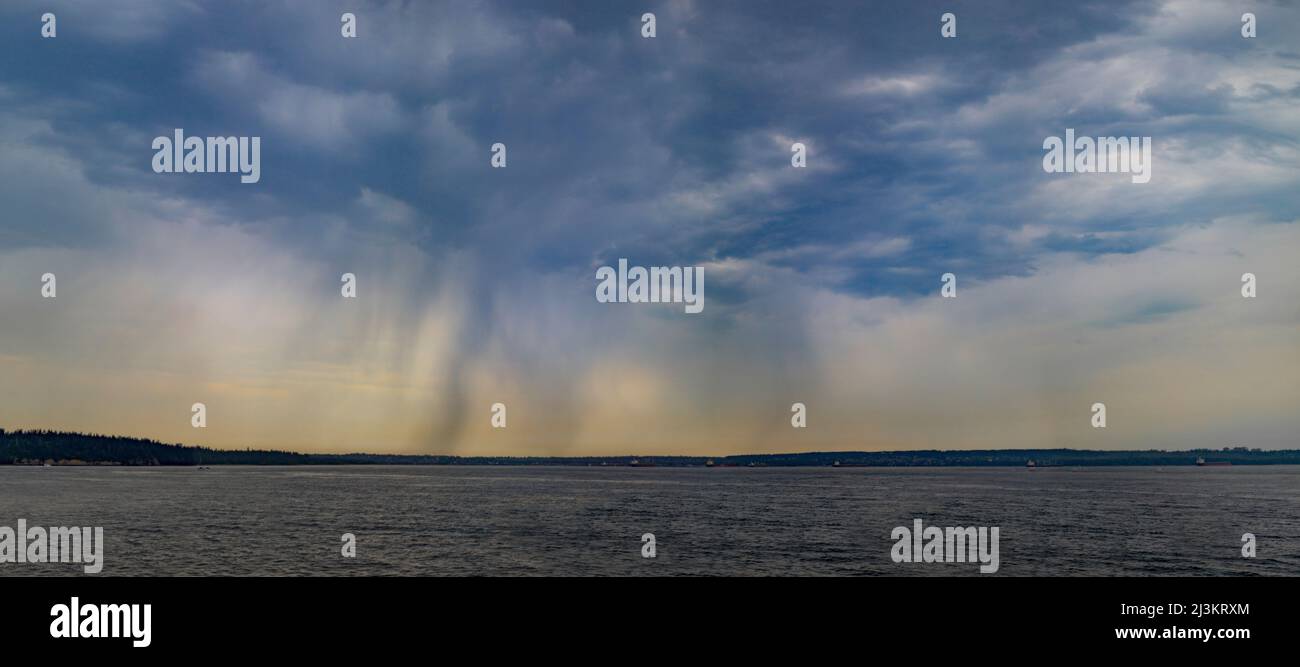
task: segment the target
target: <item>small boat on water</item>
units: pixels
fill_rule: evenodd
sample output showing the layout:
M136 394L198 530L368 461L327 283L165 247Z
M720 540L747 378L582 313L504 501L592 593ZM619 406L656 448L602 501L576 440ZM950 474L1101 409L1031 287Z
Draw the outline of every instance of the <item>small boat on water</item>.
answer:
M1036 461L1032 460L1028 460L1026 464L1026 468L1031 469L1033 469L1037 467Z
M1213 466L1231 466L1233 463L1226 461L1207 461L1202 457L1198 457L1195 464L1200 467Z

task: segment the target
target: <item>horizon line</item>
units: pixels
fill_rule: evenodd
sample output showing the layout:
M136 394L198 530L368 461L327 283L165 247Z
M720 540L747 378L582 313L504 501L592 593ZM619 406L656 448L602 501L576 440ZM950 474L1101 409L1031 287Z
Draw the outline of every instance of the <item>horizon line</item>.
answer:
M491 454L469 455L434 453L393 453L360 451L338 452L323 452L247 447L242 450L164 441L141 436L25 428L13 430L0 426L0 435L37 434L132 440L167 446L227 453L260 452L302 456L343 457L353 456L407 458L577 460L604 459L630 459L634 460L675 459L722 460L737 458L805 456L916 454L927 453L952 454L1056 452L1065 452L1089 454L1130 454L1137 453L1192 454L1207 452L1247 454L1277 454L1300 453L1300 447L1289 449L1270 449L1238 447L1178 449L1079 449L1068 447L961 449L845 450L818 450L710 455L704 454L602 454L580 455L537 455Z

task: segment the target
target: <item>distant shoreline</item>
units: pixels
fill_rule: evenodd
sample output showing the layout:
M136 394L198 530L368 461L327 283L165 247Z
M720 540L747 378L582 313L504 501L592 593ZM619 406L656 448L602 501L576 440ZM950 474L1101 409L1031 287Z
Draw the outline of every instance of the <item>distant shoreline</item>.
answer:
M1261 450L1244 448L1165 450L1113 450L1038 449L863 451L816 452L717 456L643 456L517 457L382 454L310 454L272 450L223 450L162 443L147 439L49 431L0 431L0 465L126 466L307 465L447 465L621 467L1029 467L1042 468L1088 466L1196 466L1200 460L1206 466L1249 465L1300 465L1300 450Z

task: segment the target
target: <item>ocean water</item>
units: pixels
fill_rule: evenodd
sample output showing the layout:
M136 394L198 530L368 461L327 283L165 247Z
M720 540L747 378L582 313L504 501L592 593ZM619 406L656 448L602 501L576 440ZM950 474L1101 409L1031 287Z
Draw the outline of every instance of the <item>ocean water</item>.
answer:
M929 526L999 526L1000 568L996 576L1233 575L1300 575L1300 466L1036 469L854 468L642 468L382 466L302 467L124 468L0 466L0 526L16 527L19 517L31 525L104 527L104 576L181 575L979 575L975 563L893 563L891 531L920 517ZM0 563L0 576L82 574L80 565ZM1241 557L1241 535L1250 531L1257 536L1257 558ZM356 535L356 558L341 557L342 534ZM655 534L656 558L642 558L642 534Z

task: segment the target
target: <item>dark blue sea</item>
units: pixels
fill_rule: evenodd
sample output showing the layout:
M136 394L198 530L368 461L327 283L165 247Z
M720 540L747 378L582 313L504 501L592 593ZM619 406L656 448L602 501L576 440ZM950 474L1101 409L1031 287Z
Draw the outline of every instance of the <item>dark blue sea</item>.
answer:
M19 518L31 525L104 527L104 576L179 575L964 575L973 576L1300 575L1300 466L1085 468L638 468L406 466L161 468L0 466L0 526L16 527ZM999 527L1000 568L995 575L980 575L974 563L894 563L890 555L894 527L911 527L918 517L927 525ZM0 563L0 575L83 574L78 564ZM1242 557L1242 534L1256 535L1256 557ZM342 556L343 534L355 535L356 557ZM655 558L643 558L643 534L654 534Z

